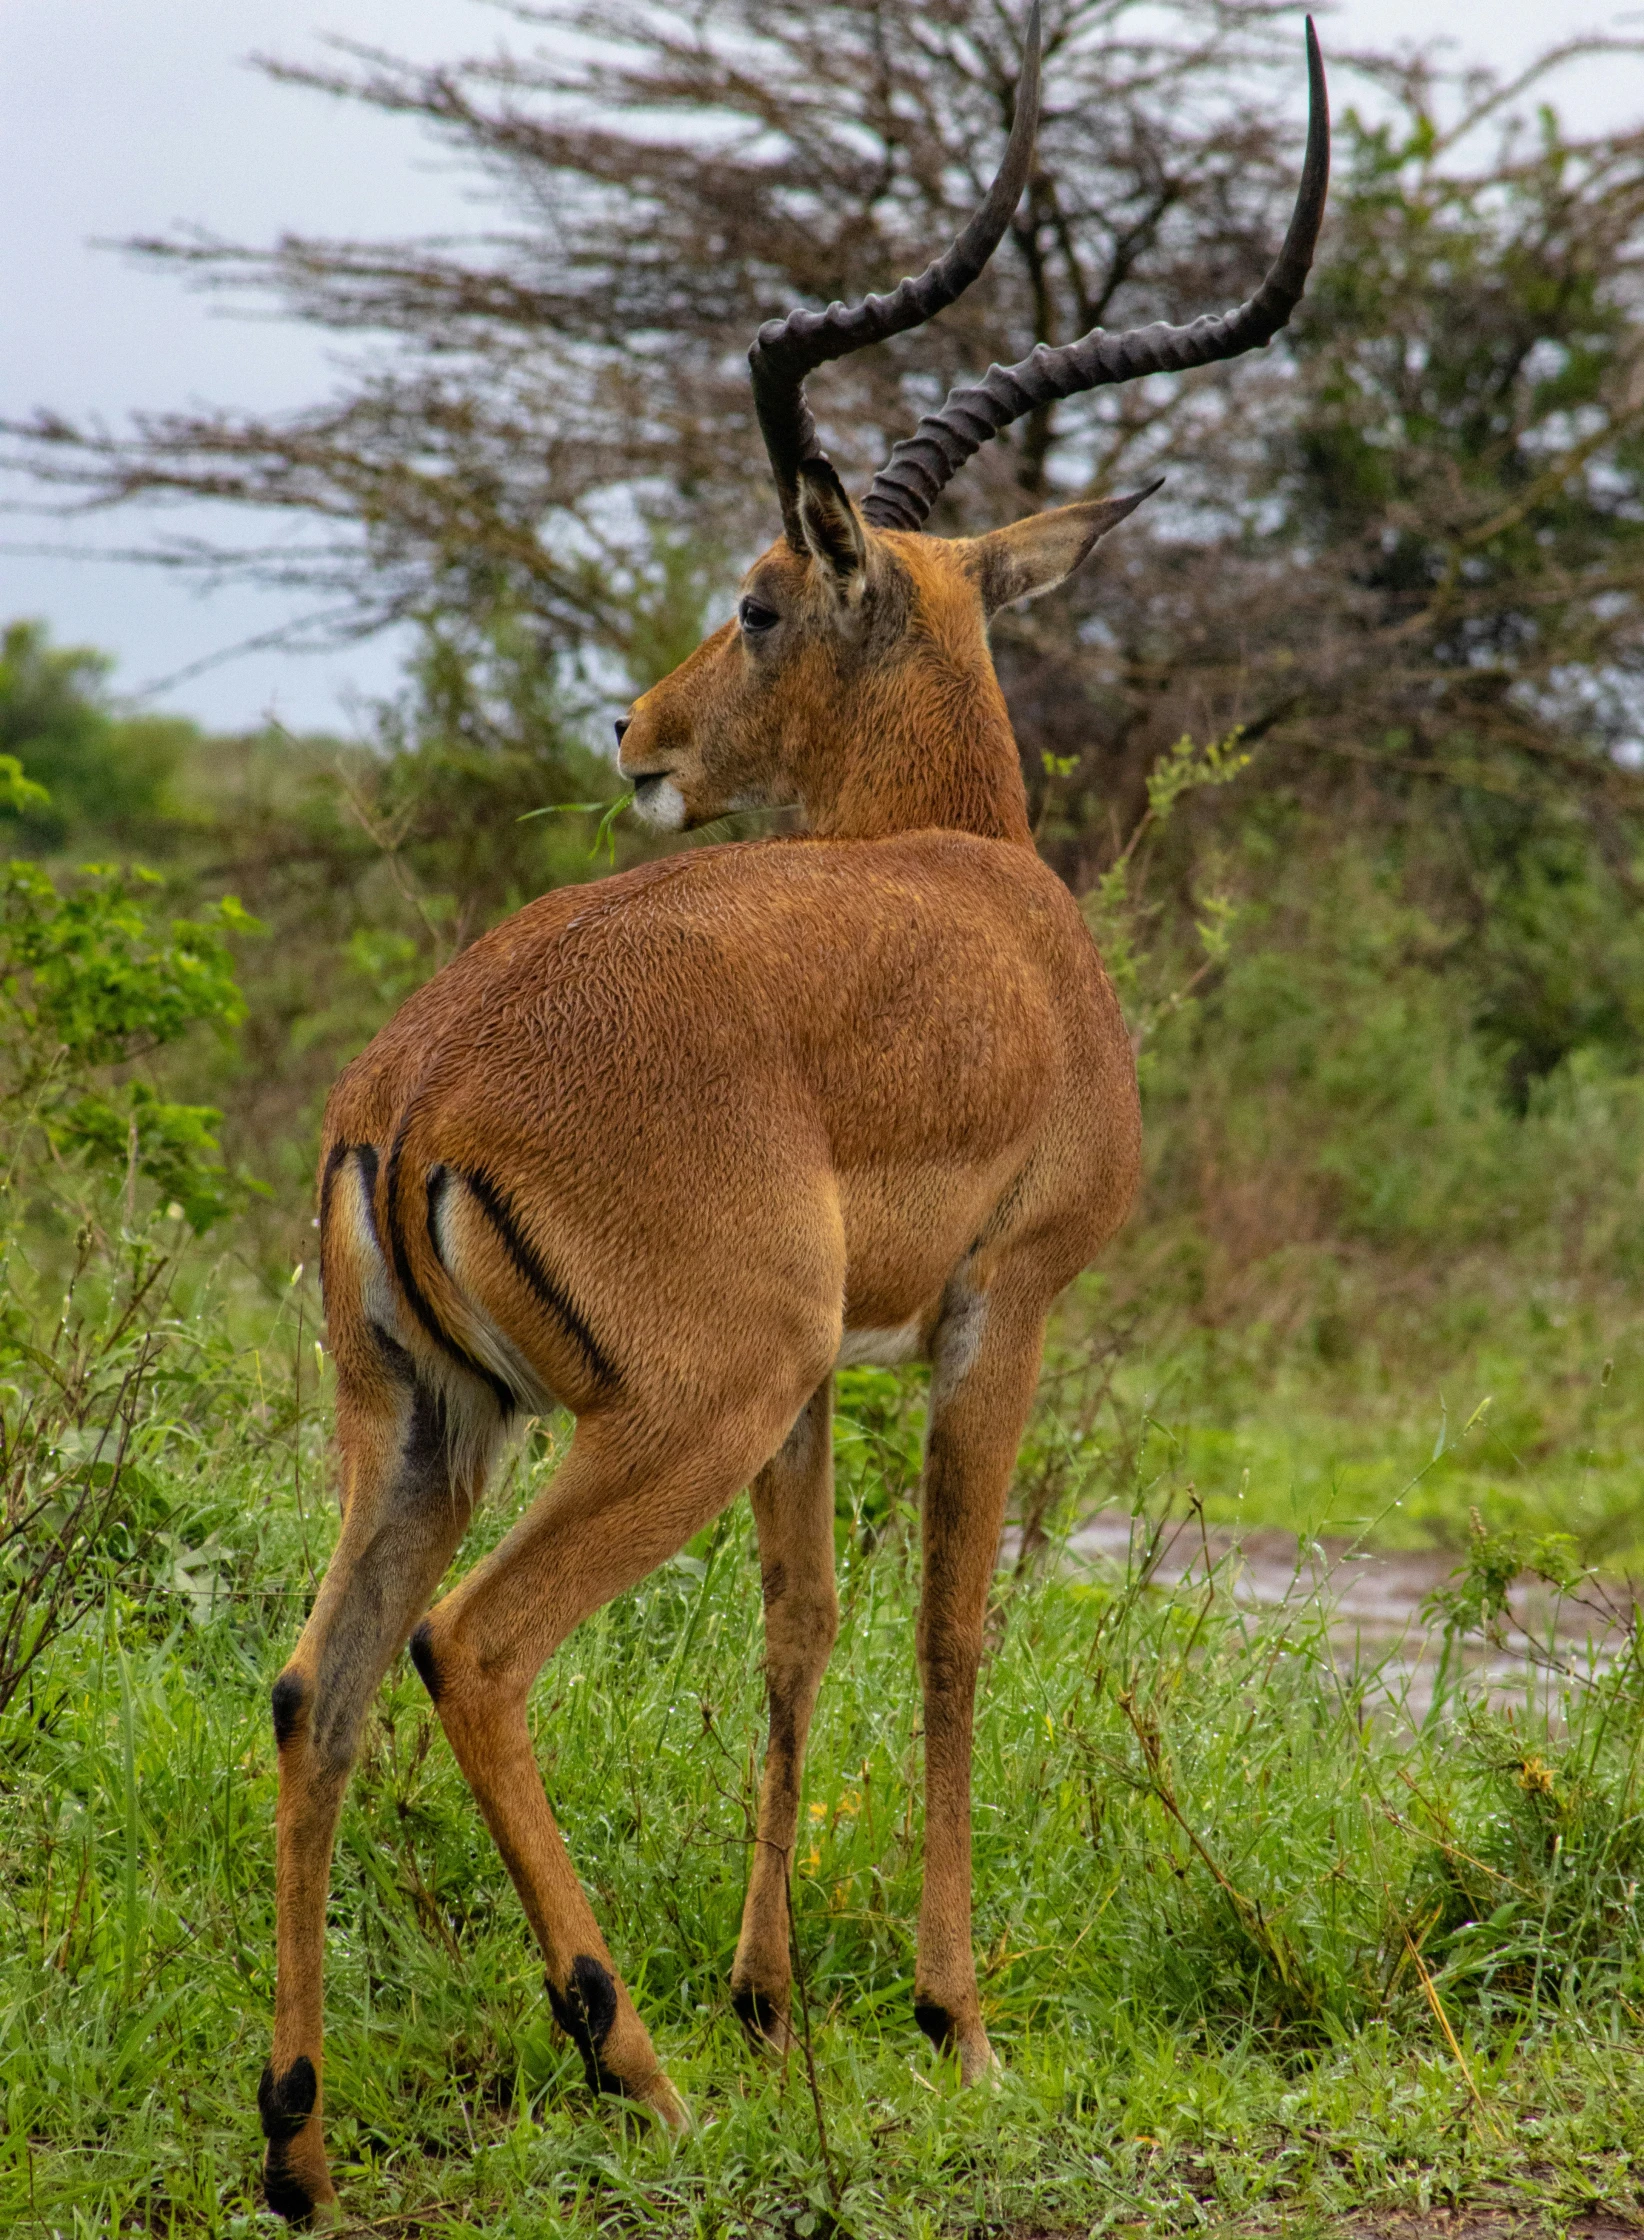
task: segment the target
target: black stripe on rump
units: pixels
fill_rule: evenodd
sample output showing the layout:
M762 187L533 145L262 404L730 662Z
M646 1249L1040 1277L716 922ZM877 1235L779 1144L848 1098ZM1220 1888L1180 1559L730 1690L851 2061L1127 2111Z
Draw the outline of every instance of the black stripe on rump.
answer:
M338 1142L328 1155L321 1182L319 1214L322 1254L330 1217L330 1209L337 1175L344 1163L352 1156L359 1161L365 1219L372 1243L381 1256L382 1244L378 1231L374 1201L378 1170L378 1153L372 1144L353 1145Z
M406 1388L419 1389L414 1358L380 1322L368 1317L368 1327L391 1376ZM377 1222L375 1200L379 1163L376 1148L367 1143L357 1149L365 1218L373 1246L380 1258L385 1258Z
M617 1381L616 1367L599 1343L581 1311L549 1269L534 1244L521 1227L506 1193L493 1177L481 1169L457 1169L459 1174L497 1231L516 1270L546 1308L571 1334L597 1378L610 1385Z
M322 1301L325 1293L325 1272L326 1244L332 1198L337 1175L341 1167L351 1154L353 1147L345 1143L339 1143L333 1146L326 1160L321 1179L319 1199L320 1266Z
M397 1184L407 1125L403 1120L390 1151L386 1178L385 1201L390 1251L396 1276L407 1301L426 1332L447 1355L491 1390L505 1419L511 1415L517 1403L512 1389L496 1374L476 1359L443 1328L417 1281L409 1256L400 1219ZM431 1244L436 1198L432 1187L428 1193L428 1216Z
M321 1181L319 1201L319 1214L322 1243L329 1216L330 1204L337 1173L344 1161L352 1154L354 1147L343 1142L333 1146L326 1160Z

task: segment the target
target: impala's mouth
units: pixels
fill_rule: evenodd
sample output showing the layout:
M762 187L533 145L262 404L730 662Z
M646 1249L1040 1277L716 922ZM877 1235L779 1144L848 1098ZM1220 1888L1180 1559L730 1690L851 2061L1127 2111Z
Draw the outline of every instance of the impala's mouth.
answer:
M684 829L687 821L686 805L682 793L666 771L629 772L633 786L635 810L643 820L660 830L677 831Z

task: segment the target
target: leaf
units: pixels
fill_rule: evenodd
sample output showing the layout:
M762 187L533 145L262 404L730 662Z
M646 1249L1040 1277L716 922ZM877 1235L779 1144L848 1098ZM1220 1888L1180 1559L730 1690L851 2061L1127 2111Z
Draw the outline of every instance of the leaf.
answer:
M21 815L30 810L49 806L50 796L46 788L26 776L18 759L10 754L0 754L0 815Z

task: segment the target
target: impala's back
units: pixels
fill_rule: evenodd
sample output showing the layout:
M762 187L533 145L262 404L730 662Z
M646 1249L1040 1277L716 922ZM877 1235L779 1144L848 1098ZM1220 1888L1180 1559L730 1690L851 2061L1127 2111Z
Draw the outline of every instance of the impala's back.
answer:
M755 844L704 851L537 903L471 948L405 1007L340 1081L327 1111L322 1240L333 1344L361 1360L412 1361L464 1414L587 1407L677 1382L703 1344L736 1379L768 1376L774 1356L796 1350L819 1376L848 1341L895 1331L900 1358L922 1353L950 1276L967 1255L1034 1228L1054 1293L1122 1220L1135 1183L1139 1136L1133 1070L1118 1011L1071 899L1026 847L927 831L884 841Z

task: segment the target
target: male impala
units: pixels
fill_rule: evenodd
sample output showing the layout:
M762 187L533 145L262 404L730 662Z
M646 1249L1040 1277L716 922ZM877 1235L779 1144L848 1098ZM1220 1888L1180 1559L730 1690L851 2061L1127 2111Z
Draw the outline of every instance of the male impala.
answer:
M974 280L1000 239L1028 176L1037 110L1039 35L1035 8L1005 160L986 202L945 257L889 295L763 326L750 360L785 531L745 578L738 613L619 724L620 762L654 823L684 830L751 803L798 805L807 838L705 848L538 900L469 948L408 1002L337 1084L326 1115L321 1187L322 1264L338 1395L343 1527L335 1556L272 1704L279 1751L277 1992L273 2054L259 2090L269 2202L293 2219L334 2198L321 2137L322 1944L333 1833L366 1708L389 1661L406 1642L546 1954L550 2003L599 2087L640 2100L670 2126L687 2120L569 1863L534 1760L525 1711L533 1676L578 1621L660 1564L750 1485L764 1587L770 1734L732 1994L751 2033L782 2045L790 1995L786 1898L806 1730L834 1634L830 1374L841 1362L931 1362L917 1653L925 1704L925 1878L918 1928L914 2019L974 2079L991 2066L970 1945L969 1756L984 1610L1011 1470L1052 1301L1123 1221L1139 1172L1136 1079L1121 1016L1074 901L1034 854L1015 744L987 649L988 616L1060 582L1140 497L1086 500L967 541L920 533L943 485L985 439L1047 399L1265 344L1300 299L1325 201L1329 141L1322 65L1309 24L1310 122L1305 174L1284 249L1258 294L1229 315L1044 348L952 396L897 448L858 508L819 449L802 382L820 363L929 319ZM576 1416L575 1439L552 1484L493 1552L429 1611L509 1423L561 1404Z

